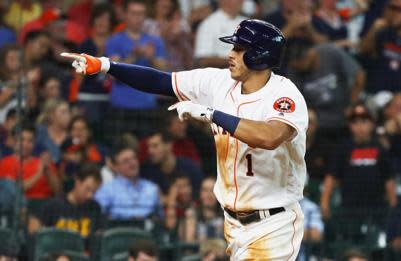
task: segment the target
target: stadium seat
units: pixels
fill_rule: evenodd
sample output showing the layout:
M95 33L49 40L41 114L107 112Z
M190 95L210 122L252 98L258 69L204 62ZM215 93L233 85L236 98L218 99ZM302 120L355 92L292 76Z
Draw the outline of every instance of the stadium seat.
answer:
M188 256L192 256L197 253L198 253L199 249L199 244L197 243L191 243L177 242L179 243L175 243L165 244L160 247L160 255L162 258L162 260L181 260L183 257Z
M103 232L98 238L98 242L95 247L97 249L92 249L93 256L92 260L101 261L109 261L114 259L112 258L118 258L118 255L126 252L135 240L142 239L147 239L151 240L152 238L150 233L144 231L137 228L127 227L121 227L109 229Z
M182 258L181 257L181 261L201 261L201 257L197 254L193 255L186 256Z
M84 241L82 237L78 233L63 229L49 228L44 228L37 233L34 238L34 261L39 261L41 257L50 252L60 252L71 251L78 254L84 254Z
M0 228L0 243L1 241L0 248L0 252L4 254L9 255L11 256L16 254L18 252L18 248L17 239L15 234L13 234L11 229L4 228Z

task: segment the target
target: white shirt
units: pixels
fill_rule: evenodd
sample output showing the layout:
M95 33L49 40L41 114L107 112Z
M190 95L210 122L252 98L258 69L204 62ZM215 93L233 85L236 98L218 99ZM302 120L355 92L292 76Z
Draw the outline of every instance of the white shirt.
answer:
M271 77L265 86L256 92L249 94L241 94L241 83L233 80L228 69L221 69L208 68L174 73L172 74L173 88L179 100L189 100L242 118L259 121L268 121L275 120L283 122L293 127L296 131L295 136L290 140L283 143L274 150L269 150L251 147L230 135L220 127L213 123L212 128L215 140L217 153L217 181L214 188L214 192L220 204L233 210L241 211L266 209L286 206L302 199L306 172L304 157L305 152L306 132L308 124L307 108L304 98L296 87L289 79L272 73Z
M232 46L222 42L217 38L230 35L232 35L239 23L247 18L242 16L238 16L234 18L232 18L225 13L220 9L218 9L204 20L199 26L198 30L196 34L195 47L195 54L194 54L196 58L211 57L215 56L225 58L228 54Z

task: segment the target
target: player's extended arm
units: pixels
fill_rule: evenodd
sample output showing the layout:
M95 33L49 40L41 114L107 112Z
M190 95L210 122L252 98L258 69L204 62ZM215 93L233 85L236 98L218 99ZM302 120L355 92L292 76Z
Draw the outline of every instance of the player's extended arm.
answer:
M125 83L130 86L134 87L136 89L150 93L166 95L175 97L172 85L171 74L166 72L164 72L151 68L137 65L114 62L110 61L108 58L104 57L97 58L86 54L66 53L61 53L61 56L73 59L72 65L76 70L77 73L90 75L100 73L98 72L108 73L120 81Z
M237 117L202 105L196 104L190 101L182 101L170 107L169 110L177 109L177 111L181 120L191 117L204 122L213 122L227 131L236 138L254 148L260 148L269 150L273 150L276 148L282 143L290 139L294 136L296 130L287 124L280 121L271 121L267 122L250 120Z

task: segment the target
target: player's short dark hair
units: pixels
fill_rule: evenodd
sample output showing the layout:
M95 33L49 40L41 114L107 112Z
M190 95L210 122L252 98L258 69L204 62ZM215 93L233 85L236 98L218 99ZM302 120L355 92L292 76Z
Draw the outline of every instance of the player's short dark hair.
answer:
M93 177L97 182L101 183L102 181L102 180L99 167L97 165L89 163L85 163L80 166L79 170L76 175L76 178L80 180L80 181L84 181L86 179L90 177Z
M27 33L25 39L24 44L26 44L37 39L38 38L42 36L50 37L50 36L47 32L39 30L35 30L37 31L31 31Z
M130 4L134 3L139 4L143 4L146 8L147 4L146 6L146 1L142 0L124 0L123 5L124 10L127 10L127 8Z
M90 23L93 25L95 19L107 13L109 14L109 21L111 26L110 30L111 29L117 24L117 20L113 5L109 3L105 2L107 3L102 3L96 4L93 8L91 16Z
M140 252L142 252L150 256L155 257L159 255L159 251L158 247L154 241L150 240L136 240L133 245L129 248L129 253L130 257L137 258Z

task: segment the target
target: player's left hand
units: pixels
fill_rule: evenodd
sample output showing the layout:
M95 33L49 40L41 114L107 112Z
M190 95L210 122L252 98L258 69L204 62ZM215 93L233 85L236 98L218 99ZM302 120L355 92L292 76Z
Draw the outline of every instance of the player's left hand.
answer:
M178 113L178 116L181 121L186 120L190 118L193 118L200 121L210 123L212 120L214 109L211 108L206 106L194 103L191 101L183 101L175 104L169 107L168 110L172 110L176 109Z

